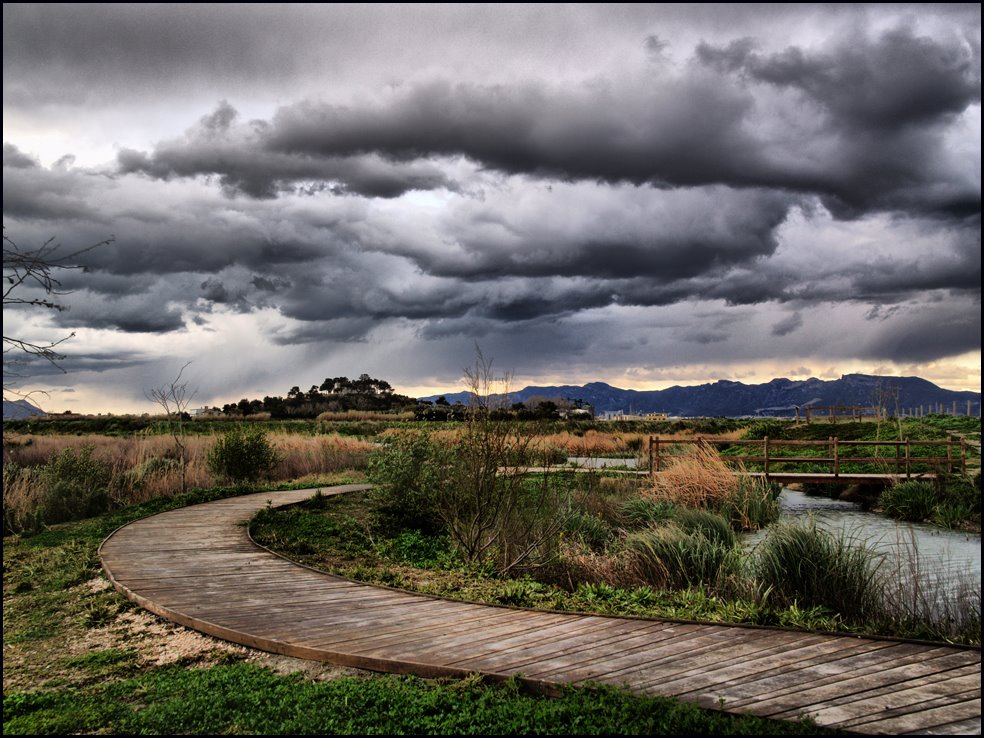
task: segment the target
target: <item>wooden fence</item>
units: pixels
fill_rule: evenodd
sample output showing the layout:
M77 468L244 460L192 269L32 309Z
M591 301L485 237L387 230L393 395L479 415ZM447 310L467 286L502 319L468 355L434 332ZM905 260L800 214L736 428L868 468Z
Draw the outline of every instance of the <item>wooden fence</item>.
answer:
M823 440L784 440L765 438L758 440L729 440L698 437L693 439L662 439L657 436L649 436L649 459L651 473L659 473L666 460L681 455L671 447L703 444L712 447L760 447L760 455L721 455L722 460L744 464L761 464L765 475L791 471L788 465L828 465L829 471L825 473L835 478L841 475L844 466L861 464L876 465L883 475L910 478L914 474L967 472L967 448L964 439L956 440L951 436L944 440L861 441L857 440L843 440L833 437ZM913 450L925 453L924 449L944 448L939 455L917 455ZM796 450L820 449L823 455L797 455ZM877 455L878 448L894 449L894 454ZM864 449L872 449L874 454L860 455Z

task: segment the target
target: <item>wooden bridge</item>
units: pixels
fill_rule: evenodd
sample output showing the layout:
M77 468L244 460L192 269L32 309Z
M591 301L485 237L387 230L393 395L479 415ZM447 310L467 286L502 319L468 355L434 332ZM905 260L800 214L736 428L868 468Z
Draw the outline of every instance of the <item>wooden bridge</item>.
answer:
M277 506L299 502L315 494L316 489L243 496L166 512L130 524L111 534L99 548L103 567L112 584L133 601L163 617L214 636L266 651L379 671L416 674L426 677L482 674L494 680L517 676L528 686L549 693L569 684L597 683L622 686L638 693L675 696L708 708L785 719L811 716L820 724L854 732L874 734L981 733L981 652L977 649L883 639L688 622L526 610L450 601L354 582L291 563L254 544L242 523L268 503ZM321 491L332 495L365 489L367 485L347 485Z
M879 441L845 440L833 436L825 440L784 440L765 438L758 440L732 440L697 437L693 439L668 439L652 435L649 439L649 459L651 473L659 474L688 446L702 445L726 449L720 456L723 460L752 475L780 483L888 484L913 478L932 479L941 474L967 473L967 441L951 436L944 440L905 440ZM761 449L758 455L729 453L729 450L748 448ZM887 455L877 453L883 448L891 449ZM944 450L934 454L928 452L938 447ZM863 454L867 448L875 453Z

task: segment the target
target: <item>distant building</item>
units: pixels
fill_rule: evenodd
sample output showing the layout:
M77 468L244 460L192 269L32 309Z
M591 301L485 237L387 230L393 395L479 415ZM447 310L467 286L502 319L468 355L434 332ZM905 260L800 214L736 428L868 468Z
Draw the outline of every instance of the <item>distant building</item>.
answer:
M652 412L644 414L628 414L621 410L615 411L605 411L601 419L607 421L654 421L665 420L668 418L668 414L664 412Z

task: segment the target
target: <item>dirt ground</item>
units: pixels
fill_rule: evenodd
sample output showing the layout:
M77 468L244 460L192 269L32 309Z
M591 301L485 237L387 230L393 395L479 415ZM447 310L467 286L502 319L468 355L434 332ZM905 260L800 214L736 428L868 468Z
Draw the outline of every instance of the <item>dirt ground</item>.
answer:
M369 676L371 672L319 662L267 653L214 638L166 620L139 608L123 610L104 625L88 628L65 638L46 643L46 653L38 653L38 644L4 644L4 690L37 688L44 683L74 683L91 679L94 675L65 663L91 654L110 650L135 653L133 665L141 669L180 663L190 668L204 668L235 657L282 674L301 672L309 679L326 680L349 676ZM110 582L98 576L79 586L96 592L111 588Z

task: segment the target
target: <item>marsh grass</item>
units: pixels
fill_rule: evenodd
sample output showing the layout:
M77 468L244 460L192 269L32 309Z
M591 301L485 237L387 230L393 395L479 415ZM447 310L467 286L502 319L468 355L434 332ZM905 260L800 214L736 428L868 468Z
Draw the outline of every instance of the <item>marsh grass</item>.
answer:
M741 551L735 546L709 536L698 526L689 532L677 525L671 524L647 531L633 533L626 537L625 547L633 556L633 566L640 579L650 585L665 589L679 590L697 586L705 587L716 591L722 589L729 580L739 575L741 568Z
M887 515L901 520L921 522L931 517L937 504L938 494L930 482L915 480L907 480L886 488L880 496L878 504Z
M172 497L187 489L204 489L219 486L222 482L209 467L209 454L217 437L196 435L183 438L186 462L183 476L173 440L162 435L137 435L125 438L106 436L4 435L4 533L40 530L46 525L89 516L162 497ZM267 436L277 453L278 461L269 474L270 481L315 480L342 470L365 468L369 454L375 447L369 442L336 434L311 436L292 433L272 433Z
M778 487L766 481L748 474L740 463L727 463L716 450L705 444L695 444L684 453L674 458L664 472L653 476L647 496L656 501L664 501L687 509L711 509L725 516L736 530L754 530L773 522L779 516Z
M754 572L772 602L781 606L827 607L849 620L858 623L879 621L885 612L886 595L885 584L885 557L863 542L845 533L835 534L817 527L811 519L807 524L779 523L770 528L763 542L756 547L752 562Z

